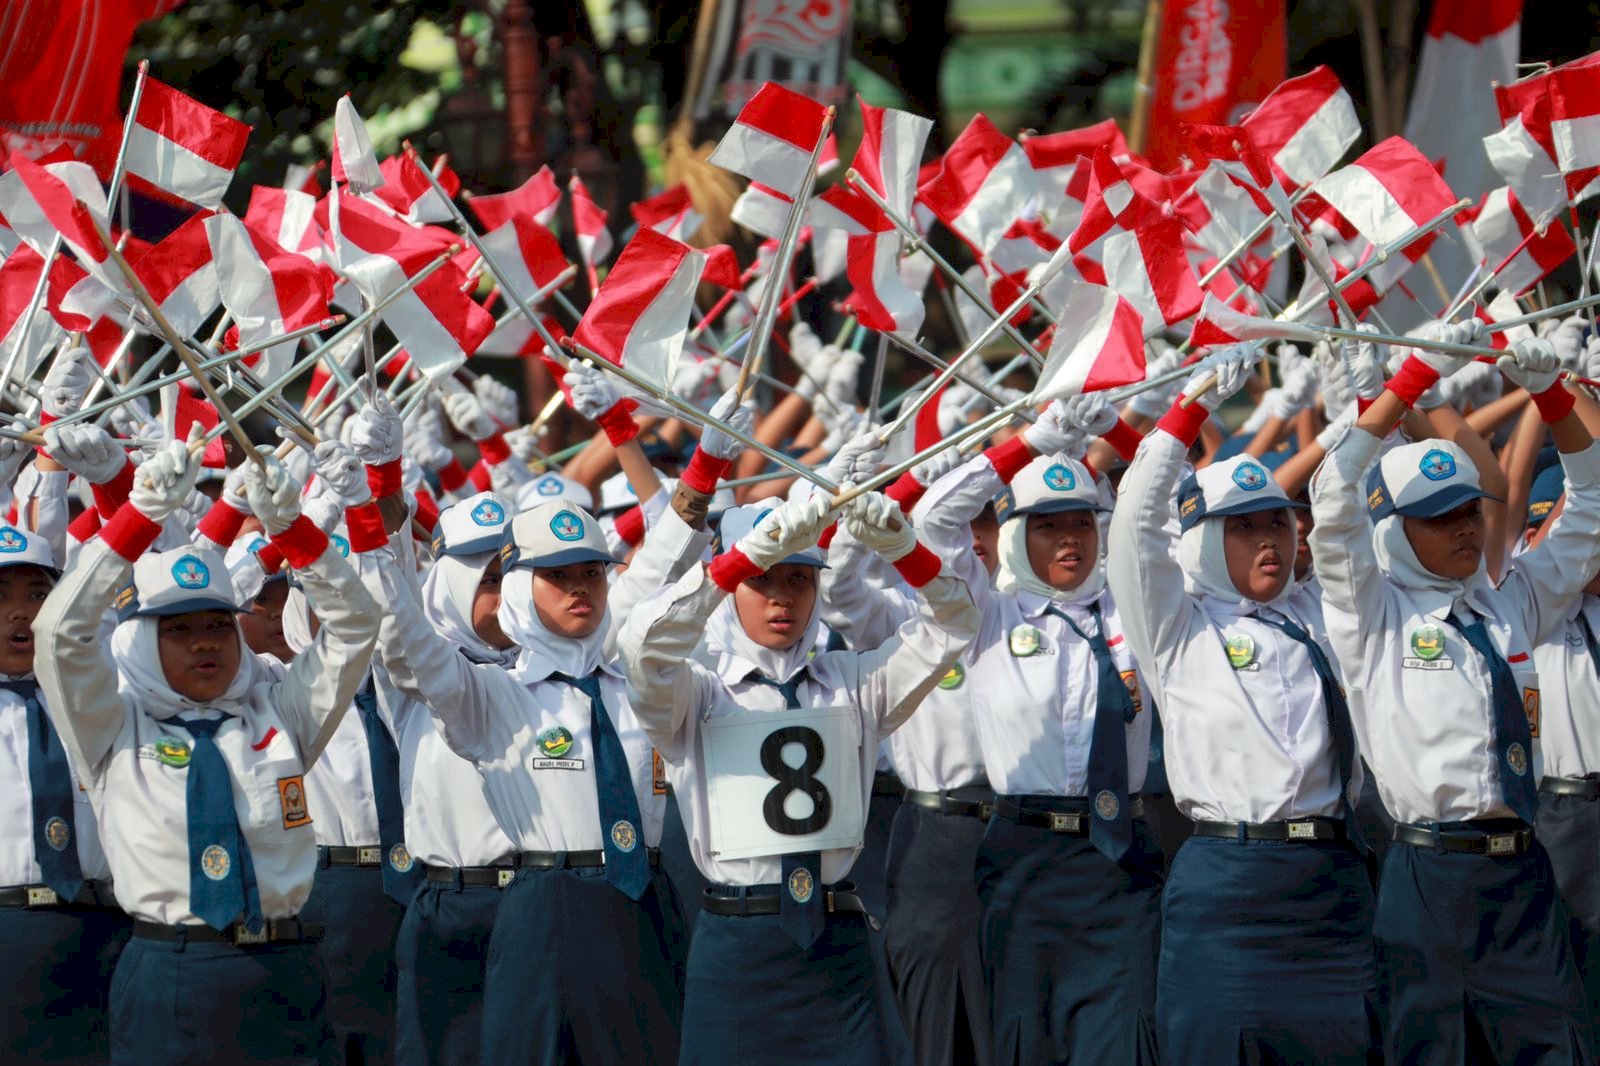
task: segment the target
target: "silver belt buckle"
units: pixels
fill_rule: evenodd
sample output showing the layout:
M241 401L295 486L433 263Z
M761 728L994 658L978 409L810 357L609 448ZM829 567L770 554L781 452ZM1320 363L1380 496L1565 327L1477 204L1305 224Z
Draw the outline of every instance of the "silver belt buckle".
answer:
M1493 856L1516 855L1517 834L1513 833L1504 834L1492 834L1487 837L1487 854Z
M1315 821L1291 821L1287 823L1288 839L1293 840L1317 840L1317 827Z
M60 897L54 890L46 886L28 886L27 891L27 907L36 907L54 906L60 904Z
M357 864L363 866L376 866L382 864L382 848L377 846L362 846L356 848L356 854Z
M266 921L260 933L252 933L243 924L238 924L233 927L233 943L238 946L251 946L269 943L271 939L272 922Z
M1049 812L1050 828L1052 832L1063 833L1077 833L1080 829L1082 815L1078 812Z
M514 869L499 869L497 872L497 883L496 887L501 888L507 887L514 881L515 873Z

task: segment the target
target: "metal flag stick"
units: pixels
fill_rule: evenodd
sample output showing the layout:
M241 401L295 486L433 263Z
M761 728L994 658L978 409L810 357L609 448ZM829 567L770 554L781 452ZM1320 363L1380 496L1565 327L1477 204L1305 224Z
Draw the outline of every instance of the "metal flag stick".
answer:
M1522 316L1485 325L1486 332L1500 332L1516 327L1530 324L1545 319L1600 305L1600 293L1539 310Z
M1376 251L1365 261L1340 280L1337 287L1341 291L1345 291L1416 240L1437 230L1472 203L1471 198L1463 198L1446 209L1433 219L1410 230ZM1305 305L1301 306L1298 299L1290 304L1279 316L1292 321L1300 319L1318 309L1327 295L1328 289L1324 288L1309 294Z
M867 410L875 422L880 403L886 364L889 334L880 332L878 339L873 376L870 387Z

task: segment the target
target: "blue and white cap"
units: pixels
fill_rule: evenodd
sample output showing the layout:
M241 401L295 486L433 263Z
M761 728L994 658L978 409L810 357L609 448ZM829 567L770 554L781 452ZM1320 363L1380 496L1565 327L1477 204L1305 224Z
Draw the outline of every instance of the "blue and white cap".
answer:
M730 507L723 513L720 526L712 547L713 555L736 546L769 512L782 505L782 501L774 496L752 504ZM808 548L785 557L775 565L795 564L826 568L825 551L814 543Z
M1422 518L1437 517L1478 498L1493 498L1481 488L1478 469L1466 452L1453 442L1440 439L1432 439L1399 446L1384 454L1369 476L1367 487L1368 516L1374 524L1391 514Z
M585 562L615 563L620 561L609 552L600 523L585 509L573 501L559 498L538 505L519 514L502 528L501 558L503 571L561 566Z
M1002 522L1017 515L1059 513L1070 511L1089 511L1100 512L1106 510L1097 481L1084 464L1063 454L1037 457L1021 470L1003 492L996 497L994 503L996 518Z
M504 499L491 492L481 492L446 507L440 514L431 543L436 556L465 556L500 550L504 539L504 531L513 516Z
M627 509L640 502L636 496L624 473L619 472L603 481L600 486L599 508L595 513L600 516L610 515Z
M515 503L518 511L529 509L546 500L563 498L577 502L586 509L593 511L593 496L589 489L580 483L554 472L547 472L517 486Z
M53 552L45 538L7 524L0 526L0 569L19 566L36 566L49 571L53 574L60 574L53 557Z
M1558 462L1539 472L1532 481L1529 493L1526 523L1528 527L1539 527L1548 519L1566 488L1564 470Z
M235 590L224 556L214 549L188 545L166 551L147 553L134 564L132 584L119 592L114 602L119 618L165 616L208 610L240 611Z
M1178 507L1181 531L1186 532L1203 519L1256 513L1287 508L1305 509L1308 505L1288 497L1265 465L1251 455L1240 455L1207 466L1184 480L1178 491Z
M225 561L233 587L235 600L241 604L252 604L269 582L288 579L286 566L271 574L266 573L259 559L259 553L269 542L260 531L238 536L225 554Z

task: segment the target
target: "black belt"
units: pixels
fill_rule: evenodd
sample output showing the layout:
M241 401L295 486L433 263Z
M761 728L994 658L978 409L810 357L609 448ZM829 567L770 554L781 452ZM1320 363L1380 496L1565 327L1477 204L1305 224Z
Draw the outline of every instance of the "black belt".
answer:
M320 927L303 924L297 918L266 919L261 933L251 933L241 923L235 922L220 932L208 926L199 924L167 925L139 920L134 922L132 936L165 943L221 943L244 947L260 945L277 942L301 942L319 938L324 930Z
M1587 801L1593 801L1600 797L1600 775L1591 775L1579 778L1544 776L1539 783L1539 791L1553 795L1578 797Z
M972 817L987 821L994 809L994 797L992 792L968 789L929 791L906 788L904 795L905 800L916 805L945 815Z
M742 917L780 914L782 906L782 887L775 885L740 886L715 885L705 889L702 898L702 907L706 912L717 915ZM868 911L852 885L846 883L840 886L823 889L822 900L825 911L829 913L856 913L867 915Z
M113 907L117 904L109 886L99 887L96 882L86 881L72 900L64 900L50 887L38 884L0 887L0 909L39 909L71 905Z
M1343 841L1347 839L1346 827L1342 819L1320 816L1261 823L1197 820L1194 824L1194 835L1198 836L1242 840L1277 841Z
M324 868L332 866L379 867L383 865L383 849L381 845L361 846L324 846L318 845L318 866Z
M504 888L514 880L515 866L459 867L427 866L424 875L428 882L450 884L459 887L463 886Z
M904 785L893 771L875 771L871 794L872 797L900 798L905 794L906 790Z
M548 852L522 852L514 860L516 868L527 869L593 868L605 866L605 852L601 850ZM650 867L660 867L660 848L646 848Z
M1089 835L1093 816L1088 798L1079 797L1036 797L1042 801L1049 801L1056 809L1024 807L1019 801L1022 797L997 795L994 800L993 813L1021 825L1047 829L1057 834L1085 837ZM1142 818L1143 812L1142 797L1131 797L1129 804L1129 817L1133 819Z
M1506 819L1505 828L1474 828L1469 825L1448 829L1440 828L1435 839L1435 828L1429 825L1400 823L1395 826L1393 837L1395 841L1422 848L1442 846L1445 851L1496 856L1509 856L1524 853L1532 847L1535 837L1534 829L1518 822Z

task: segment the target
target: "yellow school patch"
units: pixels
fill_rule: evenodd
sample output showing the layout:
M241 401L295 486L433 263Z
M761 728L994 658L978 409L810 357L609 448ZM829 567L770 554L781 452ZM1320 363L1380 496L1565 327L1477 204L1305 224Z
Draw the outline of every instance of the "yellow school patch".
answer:
M277 786L279 794L283 828L287 830L297 828L309 824L312 820L308 812L302 774L278 779Z
M1523 694L1524 708L1533 738L1538 738L1540 734L1540 690L1533 688L1523 688Z

